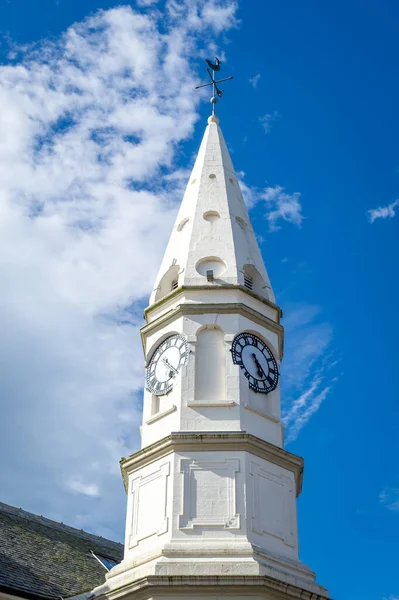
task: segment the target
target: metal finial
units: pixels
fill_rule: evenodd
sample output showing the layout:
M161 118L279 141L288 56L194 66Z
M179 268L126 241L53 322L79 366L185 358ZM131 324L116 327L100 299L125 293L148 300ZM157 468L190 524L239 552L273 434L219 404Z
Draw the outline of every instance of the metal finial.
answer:
M215 63L212 63L210 60L206 59L206 63L208 64L207 71L212 82L197 86L193 89L198 89L212 85L213 87L213 94L211 99L212 107L212 115L215 115L215 106L219 98L223 97L224 90L219 89L217 84L226 81L233 79L233 76L218 80L215 80L215 72L220 71L220 60L215 56Z

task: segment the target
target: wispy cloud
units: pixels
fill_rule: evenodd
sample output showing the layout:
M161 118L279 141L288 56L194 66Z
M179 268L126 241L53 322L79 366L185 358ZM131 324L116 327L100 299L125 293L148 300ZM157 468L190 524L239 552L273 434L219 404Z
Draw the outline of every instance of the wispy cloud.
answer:
M270 113L268 113L260 117L259 116L259 121L263 128L266 134L270 132L272 125L280 115L278 111L276 110L275 110Z
M97 497L100 495L100 491L99 486L95 483L82 482L81 480L72 478L66 482L66 487L73 492L81 494L92 497Z
M187 58L214 47L217 33L235 24L235 1L219 0L205 4L197 0L169 1L164 12L150 6L144 15L127 6L99 12L69 28L58 40L45 41L37 48L15 49L12 64L0 67L0 277L2 293L0 297L0 397L3 409L0 424L0 452L10 458L1 464L2 500L100 533L106 522L114 537L122 531L125 499L118 466L119 458L138 448L143 378L143 358L139 332L143 303L152 287L181 196L174 190L182 175L173 166L180 143L190 137L198 117L193 66ZM182 89L176 71L187 81Z
M399 488L386 487L381 491L379 495L379 499L380 503L384 505L387 509L395 512L399 512Z
M285 221L300 226L303 220L302 207L300 200L301 193L295 192L292 194L285 192L283 187L276 185L278 186L268 187L260 194L260 198L264 200L268 208L267 219L269 223L269 230L274 231L280 229L281 225L280 226L281 221Z
M381 218L383 219L392 218L395 216L395 209L399 204L399 199L386 206L368 210L367 213L370 223L374 223L375 220Z
M266 208L266 216L269 226L269 231L273 232L279 230L284 222L293 224L300 227L304 218L302 211L302 205L300 201L301 194L298 191L291 194L287 193L283 187L278 185L266 187L262 190L254 186L249 186L245 181L245 173L241 170L237 175L245 203L249 209L253 208L257 203L262 202Z
M331 348L333 334L331 325L321 319L321 310L316 306L310 305L294 306L286 311L287 315L284 319L287 343L284 360L282 364L282 376L283 422L286 428L286 443L294 441L311 416L316 413L330 392L337 378L335 371L337 361Z
M159 2L159 0L136 0L136 2L137 6L145 8L153 5Z
M258 85L259 81L261 77L261 74L257 73L259 74L257 74L248 80L251 85L256 89Z

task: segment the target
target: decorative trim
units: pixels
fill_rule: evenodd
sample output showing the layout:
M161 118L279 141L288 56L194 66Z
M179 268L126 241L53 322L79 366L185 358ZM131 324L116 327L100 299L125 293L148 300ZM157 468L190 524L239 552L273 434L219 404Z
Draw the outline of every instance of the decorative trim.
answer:
M271 308L276 310L277 318L280 319L281 315L281 308L276 304L262 297L240 284L214 284L210 285L203 285L181 286L170 292L157 301L147 307L144 311L144 316L147 321L147 316L150 312L175 296L186 291L217 290L236 289L240 290Z
M252 407L247 403L245 405L244 403L244 408L251 412L252 412L262 417L275 423L279 423L279 419L269 413L264 412L259 410Z
M239 314L272 331L278 336L278 349L279 359L282 360L283 354L284 330L282 326L277 322L264 315L258 311L242 303L232 303L198 303L180 304L141 328L141 336L144 351L146 355L145 337L155 332L164 327L171 322L184 315L203 314L215 313L222 314ZM241 286L234 286L237 287L241 289Z
M237 451L245 451L284 468L294 473L296 485L296 496L300 495L302 488L303 466L303 458L288 452L281 448L250 434L242 432L229 432L201 432L173 433L138 451L126 458L121 459L120 464L126 490L128 482L128 476L142 467L168 455L174 452L200 452L205 451L214 452Z
M176 411L177 410L177 406L175 405L171 405L173 406L161 412L159 412L155 414L146 421L145 420L145 424L149 425L170 414Z

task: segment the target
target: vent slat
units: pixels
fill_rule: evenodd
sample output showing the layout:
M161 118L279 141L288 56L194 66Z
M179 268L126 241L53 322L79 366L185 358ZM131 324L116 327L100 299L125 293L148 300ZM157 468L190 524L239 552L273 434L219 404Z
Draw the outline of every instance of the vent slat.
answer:
M253 280L249 275L245 274L244 275L244 286L251 290L253 289Z

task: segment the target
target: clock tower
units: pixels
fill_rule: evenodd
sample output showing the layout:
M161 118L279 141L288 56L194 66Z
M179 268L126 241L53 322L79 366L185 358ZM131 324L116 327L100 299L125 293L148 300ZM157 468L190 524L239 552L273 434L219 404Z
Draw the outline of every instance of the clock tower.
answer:
M169 598L234 598L327 600L328 592L315 581L315 574L298 559L296 499L302 488L303 459L284 450L284 433L281 421L279 369L283 354L283 329L280 323L281 311L277 304L217 117L212 114L208 123L145 314L145 324L141 331L145 362L145 385L140 449L120 462L127 494L125 552L123 561L108 573L106 583L93 591L98 598L125 597L159 600Z

